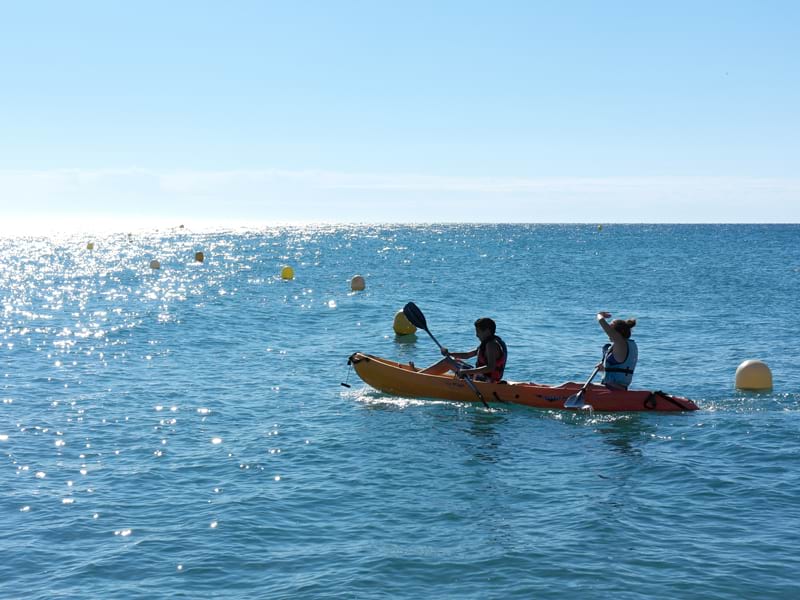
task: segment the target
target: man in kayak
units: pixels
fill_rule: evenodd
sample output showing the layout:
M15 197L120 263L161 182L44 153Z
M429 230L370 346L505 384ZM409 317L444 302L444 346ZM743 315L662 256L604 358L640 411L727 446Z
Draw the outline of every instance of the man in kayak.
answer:
M423 373L440 375L452 370L460 377L470 377L479 381L496 382L502 380L507 358L507 348L503 340L495 334L496 324L491 318L485 317L476 320L474 324L477 338L481 341L479 347L467 352L450 353L447 348L442 348L441 352L445 358L421 371ZM475 368L460 359L467 359L478 356Z
M630 338L632 328L637 324L635 319L624 320L616 319L609 324L606 319L612 317L610 313L604 311L597 313L597 320L612 342L603 346L603 359L598 366L604 373L601 383L609 388L627 390L631 383L638 357L638 348L635 341Z

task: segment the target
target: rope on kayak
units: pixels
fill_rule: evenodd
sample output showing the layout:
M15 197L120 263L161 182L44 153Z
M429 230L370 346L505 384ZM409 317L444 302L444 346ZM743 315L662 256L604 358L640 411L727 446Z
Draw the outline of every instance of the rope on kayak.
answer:
M369 361L369 359L365 356L360 357L362 358L355 358L358 353L358 352L351 354L348 358L347 364L349 366L353 364L357 364L363 360Z
M689 410L689 408L671 396L661 391L650 392L649 396L644 401L644 407L649 410L655 409L657 404L657 397L661 397L680 409L681 410Z
M357 353L355 353L348 357L347 364L347 369L346 374L345 381L340 383L340 385L347 388L352 387L348 383L350 373L352 369L352 364L360 362L361 359L354 358Z
M662 397L674 405L678 407L682 410L688 410L688 407L673 397L661 391L657 391L653 393Z
M492 393L494 398L499 402L504 403L509 403L510 401L505 400L501 398L500 397L495 390Z

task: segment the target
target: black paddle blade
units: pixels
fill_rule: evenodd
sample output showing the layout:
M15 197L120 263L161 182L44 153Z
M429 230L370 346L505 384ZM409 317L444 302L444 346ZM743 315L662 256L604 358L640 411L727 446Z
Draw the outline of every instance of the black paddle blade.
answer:
M425 317L421 310L411 301L404 306L403 311L404 314L411 324L420 329L427 331L428 330Z

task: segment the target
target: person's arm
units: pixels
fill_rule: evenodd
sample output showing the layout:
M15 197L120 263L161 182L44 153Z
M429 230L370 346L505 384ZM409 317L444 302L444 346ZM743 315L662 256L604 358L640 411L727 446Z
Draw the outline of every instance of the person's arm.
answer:
M441 351L442 355L446 356L450 356L457 359L466 359L471 358L477 355L477 349L465 352L451 352L446 348L442 348Z
M628 348L627 341L622 334L612 327L606 320L612 316L610 312L602 311L597 313L596 317L601 327L608 336L612 344L612 350L614 358L619 362L623 362L627 357Z

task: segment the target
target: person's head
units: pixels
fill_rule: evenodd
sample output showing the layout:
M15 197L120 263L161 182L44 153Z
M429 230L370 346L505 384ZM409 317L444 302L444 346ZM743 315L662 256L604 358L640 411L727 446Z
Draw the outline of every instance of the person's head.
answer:
M627 339L631 337L631 332L632 328L636 326L636 320L634 319L623 320L619 319L614 319L610 324L611 327L620 333L623 337Z
M476 320L474 324L476 331L476 336L483 341L493 336L496 330L496 323L490 318L484 317Z

